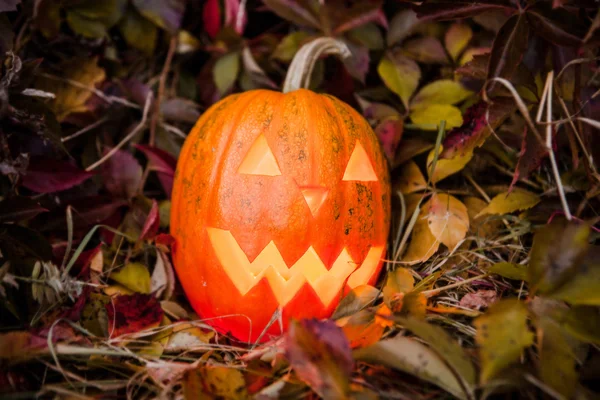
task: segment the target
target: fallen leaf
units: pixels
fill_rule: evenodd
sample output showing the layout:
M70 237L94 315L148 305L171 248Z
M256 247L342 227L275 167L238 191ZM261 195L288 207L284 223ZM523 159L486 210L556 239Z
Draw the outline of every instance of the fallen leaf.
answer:
M440 243L431 232L428 226L428 219L425 206L424 208L423 206L411 233L411 240L405 253L402 258L402 261L411 264L422 262L427 260L438 250Z
M385 84L390 90L398 95L402 101L406 109L408 109L410 99L418 86L421 76L421 72L417 63L404 55L397 53L396 54L388 53L382 59L378 66L378 73Z
M372 363L381 364L407 373L434 384L445 390L460 399L465 399L467 398L454 372L443 359L440 358L436 352L416 340L402 336L395 336L397 337L380 341L368 347L358 349L353 351L354 360Z
M28 189L40 193L51 193L66 190L82 183L92 177L95 173L82 170L68 162L47 158L35 157L30 160L26 174L23 176L22 185Z
M396 153L397 148L400 143L404 129L404 123L402 119L398 117L389 117L381 121L374 130L382 146L385 153L389 160L393 160Z
M445 104L433 104L413 109L410 114L410 117L413 123L417 128L425 130L438 130L440 125L441 121L445 121L445 129L448 130L461 126L463 123L463 119L460 111L456 106Z
M441 43L437 38L430 36L426 36L413 39L410 39L403 43L402 50L403 54L417 61L427 64L445 64L449 62L445 51Z
M469 25L462 23L453 23L447 31L444 38L444 42L446 49L450 55L455 62L468 44L473 36L473 32Z
M498 293L494 290L479 290L473 293L468 293L462 297L459 304L463 307L478 310L489 307L492 304L496 302L498 297Z
M136 292L144 294L149 294L151 290L151 281L148 269L145 265L138 262L132 262L127 264L119 270L111 273L109 278L121 284L127 288Z
M236 369L219 366L206 365L186 371L182 381L184 399L188 400L197 399L206 399L213 398L242 400L250 398L248 394L244 377L241 371Z
M532 171L540 167L543 160L549 155L545 144L541 143L531 131L525 127L521 147L517 164L509 191L513 188L516 183L521 179L526 179Z
M174 179L174 174L176 166L176 158L169 153L159 148L147 145L138 145L134 146L139 150L143 152L148 159L151 167L155 171L156 171L160 182L168 197L170 198Z
M76 82L84 87L75 86L65 81L52 78L40 78L36 86L37 89L56 94L54 100L49 103L51 108L54 112L58 121L62 121L70 114L79 112L83 112L88 110L86 103L93 95L92 91L97 84L105 80L105 71L97 65L97 58L91 57L84 58L73 58L63 64L60 69L63 73L63 79Z
M131 333L135 333L158 326L163 318L164 313L159 303L156 298L150 295L136 293L132 295L119 295L113 298L105 307L108 318L108 331L110 339Z
M285 352L291 366L299 377L305 382L320 396L324 398L345 398L350 391L349 380L353 367L353 362L349 344L342 330L332 321L304 320L291 322L286 339Z
M355 314L341 318L335 322L341 328L349 343L349 345L352 349L369 346L375 343L380 339L384 332L385 326L379 323L373 313L368 311L361 311Z
M340 302L336 308L331 318L335 320L343 317L350 316L373 304L379 293L378 289L369 285L360 285L351 290Z
M478 197L469 196L464 198L463 197L463 202L467 208L470 222L470 230L477 238L493 238L499 232L503 225L501 220L497 218L491 218L488 216L484 216L476 217L487 205L487 203Z
M464 239L469 228L469 221L466 206L454 197L443 193L434 193L430 199L423 207L428 214L428 227L435 238L452 250Z
M140 188L142 177L142 167L129 151L125 151L119 149L105 162L102 165L102 175L104 184L106 188L113 196L127 200L133 198L137 193ZM105 149L104 154L105 156L111 149Z
M140 241L153 239L156 235L158 231L160 224L160 220L158 204L155 199L152 199L152 205L140 234L139 239Z
M200 328L191 323L185 323L181 324L178 324L174 326L171 333L168 337L168 343L165 347L165 350L172 351L189 351L195 347L206 346L215 335L215 332L211 330L204 331Z
M429 106L435 104L445 104L452 105L461 102L471 95L473 92L464 88L461 83L447 79L442 79L433 82L420 89L411 101L410 104L411 109Z
M540 197L536 194L519 188L516 188L509 193L507 192L501 193L495 196L490 202L477 216L478 217L485 214L502 215L511 213L516 211L525 210L533 207L541 201Z
M173 267L166 254L164 254L159 248L155 251L157 252L156 263L151 278L151 284L150 291L158 298L168 299L171 298L175 289L175 274Z
M591 306L573 306L567 311L563 321L563 326L568 333L582 342L591 343L596 345L600 345L600 333L597 327L600 326L600 308Z
M393 303L398 294L404 295L412 291L414 287L414 278L408 269L399 267L388 273L386 281L382 291L384 296L384 301L390 309L394 309Z
M432 324L422 319L411 317L402 317L394 319L399 323L426 342L440 357L446 361L467 388L469 395L472 396L476 383L476 372L473 363L465 349L441 327Z
M527 281L528 277L528 269L527 265L518 264L506 262L502 262L492 265L488 270L489 272L496 274L509 279L524 281Z
M480 379L481 383L486 383L496 376L503 370L518 360L523 350L533 344L533 333L528 330L527 321L528 314L526 306L520 301L516 299L504 299L491 306L485 314L475 319L473 324L477 330L475 340L479 347L479 356L481 364L481 372Z
M404 194L412 193L423 190L427 188L427 183L417 164L411 160L403 165L400 172L399 176L396 178L398 183L397 184L398 189Z

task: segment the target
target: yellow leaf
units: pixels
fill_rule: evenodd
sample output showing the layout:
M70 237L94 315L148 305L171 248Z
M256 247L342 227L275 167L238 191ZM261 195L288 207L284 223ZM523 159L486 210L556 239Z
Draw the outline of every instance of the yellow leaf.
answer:
M441 79L433 82L423 87L415 96L411 102L410 107L413 109L424 107L435 104L447 104L449 105L458 103L464 100L472 94L472 92L466 89L458 82L448 79Z
M485 47L481 47L475 48L471 48L467 49L461 57L461 58L458 64L462 66L473 60L474 56L486 54L490 52L490 48Z
M37 84L37 88L55 94L55 99L49 105L55 113L58 121L64 120L70 113L83 112L88 110L86 103L93 94L92 91L97 83L104 81L105 77L105 71L97 65L97 58L74 58L62 65L60 70L64 72L62 77L64 80L42 77ZM67 83L72 80L75 83Z
M413 228L411 235L411 241L403 257L403 261L412 264L426 261L438 250L440 242L436 240L435 236L431 232L427 224L427 216L422 210Z
M446 49L454 61L455 61L468 44L472 37L473 33L469 25L460 23L453 23L448 30L445 35L445 45Z
M183 323L173 327L172 332L169 336L168 344L166 344L166 349L173 351L188 350L191 348L208 344L210 340L214 337L215 333L214 331L209 331L205 332L201 329L191 323Z
M414 286L414 278L407 268L398 268L389 273L387 277L386 283L383 289L384 301L390 308L394 296L397 294L404 294L413 290Z
M383 81L388 88L399 96L406 108L408 109L409 101L418 86L419 81L421 77L421 72L417 63L411 59L401 54L387 54L380 62L378 68L378 72Z
M529 209L539 203L541 199L537 194L519 188L515 188L511 193L504 192L495 196L487 206L477 214L476 218L485 214L490 214L501 215L510 213L521 210Z
M462 170L471 159L474 154L470 151L464 155L460 155L450 159L440 159L439 157L435 166L435 170L430 178L432 183L436 183L449 176ZM435 149L429 153L427 160L427 170L428 174L431 174L431 167L435 153ZM440 146L440 155L443 150Z
M413 123L417 128L425 130L438 130L441 121L443 120L447 123L445 126L446 130L461 126L463 122L462 114L458 108L454 106L446 104L432 104L430 105L411 110L410 117Z
M434 193L430 200L423 207L428 210L428 225L431 232L436 239L444 244L450 249L454 249L459 242L464 239L469 227L469 220L466 206L453 196L441 193Z
M118 271L111 273L110 278L115 281L121 284L127 288L136 292L147 294L151 292L151 278L147 267L141 263L133 262L126 265Z
M244 377L239 370L222 366L214 366L206 365L186 372L182 383L184 399L210 399L214 398L231 399L246 399L250 398L248 394Z
M135 292L131 290L122 285L118 284L114 285L111 285L103 289L103 292L107 295L113 297L111 296L120 295L131 295Z
M481 374L480 379L482 383L487 382L507 367L518 360L523 350L533 343L533 335L527 325L528 312L524 303L516 299L507 299L492 305L486 313L474 320L473 324L477 330L475 339L479 347L479 356L481 364Z
M415 192L426 189L427 185L424 177L419 168L415 162L411 160L403 166L398 179L398 189L404 194Z

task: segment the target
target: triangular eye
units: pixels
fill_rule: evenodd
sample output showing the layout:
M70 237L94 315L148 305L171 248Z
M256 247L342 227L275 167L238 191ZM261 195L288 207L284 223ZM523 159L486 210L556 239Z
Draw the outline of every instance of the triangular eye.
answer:
M354 149L351 155L342 180L345 181L377 181L378 179L369 157L361 143L357 141Z
M238 170L239 173L243 174L272 176L279 176L281 173L276 160L264 136L260 135L253 144L245 157Z

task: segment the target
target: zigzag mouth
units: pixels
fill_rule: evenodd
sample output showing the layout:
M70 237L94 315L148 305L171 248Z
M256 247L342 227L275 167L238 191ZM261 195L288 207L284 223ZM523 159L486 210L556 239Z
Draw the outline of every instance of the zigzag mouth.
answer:
M306 282L310 285L325 306L329 306L346 282L351 289L367 282L375 272L383 255L386 246L372 247L360 266L353 260L346 248L341 251L329 270L311 245L292 267L288 267L275 243L271 241L261 252L253 262L249 261L246 255L230 231L208 227L207 232L216 256L231 280L242 295L247 294L263 277L267 279L278 302L282 306L288 303L302 287Z

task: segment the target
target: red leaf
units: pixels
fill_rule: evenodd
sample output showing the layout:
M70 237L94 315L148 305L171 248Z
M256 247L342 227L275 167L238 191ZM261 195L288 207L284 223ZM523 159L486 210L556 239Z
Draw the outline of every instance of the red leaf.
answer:
M210 37L214 39L219 32L221 28L221 13L219 4L219 0L207 0L204 5L203 10L203 21L205 30Z
M152 206L144 225L140 234L139 240L151 239L155 237L158 231L160 222L158 205L156 200L152 199Z
M175 238L169 234L161 233L159 233L155 238L155 242L157 245L162 244L160 245L170 246L175 242Z
M525 127L520 153L513 179L509 188L509 192L513 190L514 185L521 179L528 178L529 174L539 167L544 159L549 155L545 146L545 145L538 140L532 132Z
M404 124L402 119L396 117L392 117L384 120L375 128L375 132L383 148L388 160L394 160L396 151L402 137Z
M103 181L108 191L115 197L129 200L135 196L139 188L142 177L142 168L138 162L129 151L117 150L102 166ZM105 154L110 150L106 149Z
M116 296L111 303L107 304L106 308L108 316L110 337L112 338L120 336L124 334L138 332L148 328L159 324L163 316L163 311L160 304L154 296L145 294L136 293L132 295L126 295Z
M421 21L444 21L472 17L493 9L507 9L514 10L511 6L510 2L499 0L490 0L477 2L467 1L458 1L431 3L425 3L415 8L417 15Z
M449 132L443 143L443 150L439 158L451 159L458 155L462 156L474 150L475 147L482 145L486 138L491 134L490 125L493 130L504 121L510 114L516 110L516 106L511 98L496 98L492 104L490 105L482 101L468 108L463 117L463 124Z
M488 65L487 79L499 77L510 79L518 67L522 60L528 44L529 28L526 18L522 15L515 15L510 17L500 30L494 40ZM489 86L489 92L495 86L493 82Z
M23 177L22 181L22 185L28 189L40 193L49 193L56 192L68 189L80 184L95 174L92 172L87 172L67 162L53 159L52 158L32 158L26 173Z
M245 8L240 9L240 0L225 0L225 26L231 26L240 36L243 32L247 22L247 14Z
M527 10L527 17L532 29L536 34L553 43L563 46L579 46L582 42L585 32L584 28L586 24L574 15L563 8L552 9L550 5L546 4L539 4Z
M167 152L159 148L147 145L136 145L135 147L144 153L149 160L151 166L157 173L160 183L170 199L173 183L175 170L177 162L175 158Z
M38 202L28 197L22 196L11 196L13 197L8 197L0 201L0 223L7 222L23 221L34 217L40 213L47 212L48 210L40 206Z
M323 398L345 398L349 387L349 378L353 369L353 361L350 346L346 337L341 329L331 320L321 321L314 319L306 319L301 321L293 321L290 326L285 345L286 356L292 367L300 378L310 385L313 390Z
M334 19L333 24L334 27L333 32L335 35L339 35L347 31L375 21L387 29L387 20L381 10L382 2L377 0L363 1L356 2L349 7L344 7L347 2L333 1L328 1L324 3L329 12L328 14Z

